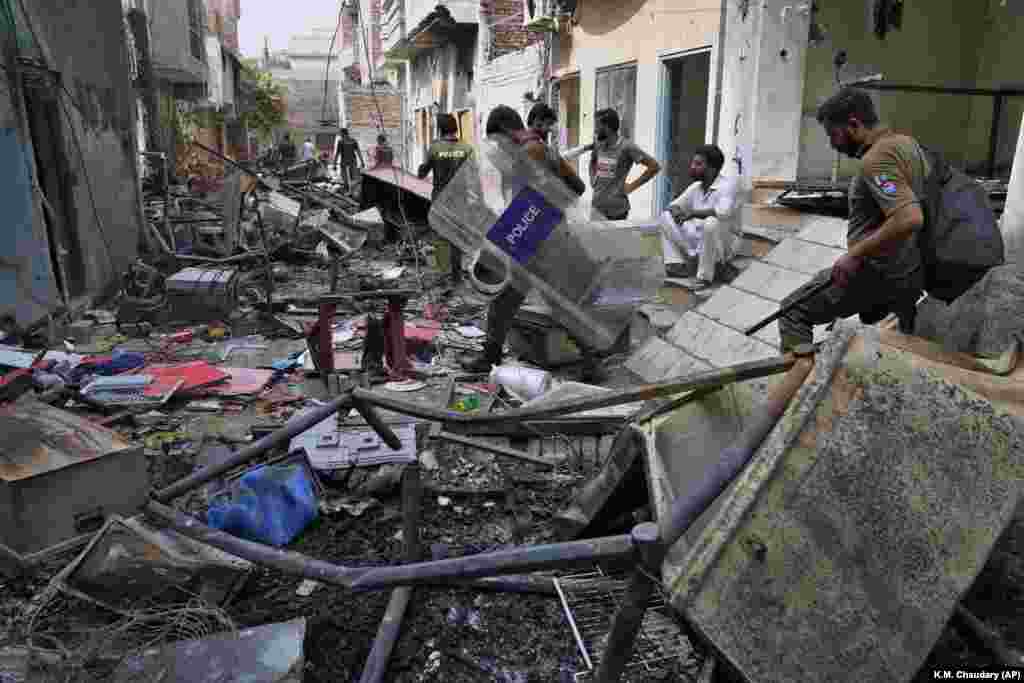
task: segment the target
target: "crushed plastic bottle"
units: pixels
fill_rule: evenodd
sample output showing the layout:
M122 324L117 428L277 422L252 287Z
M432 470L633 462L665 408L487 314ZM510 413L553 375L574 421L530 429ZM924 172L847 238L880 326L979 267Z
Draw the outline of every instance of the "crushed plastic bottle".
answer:
M551 307L553 316L575 336L602 350L612 346L638 306L655 298L664 278L657 219L627 222L591 221L589 210L547 166L530 159L522 148L503 136L490 136L478 146L476 159L465 163L434 202L428 217L431 227L466 253L482 252L490 263L504 264L508 272L507 284L523 291L535 287Z

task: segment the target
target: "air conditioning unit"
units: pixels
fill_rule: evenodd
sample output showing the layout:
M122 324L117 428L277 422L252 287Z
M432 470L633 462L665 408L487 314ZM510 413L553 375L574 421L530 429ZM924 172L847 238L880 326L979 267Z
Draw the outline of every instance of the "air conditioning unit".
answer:
M532 31L558 32L558 21L555 14L560 4L554 0L523 0L524 8L524 27Z

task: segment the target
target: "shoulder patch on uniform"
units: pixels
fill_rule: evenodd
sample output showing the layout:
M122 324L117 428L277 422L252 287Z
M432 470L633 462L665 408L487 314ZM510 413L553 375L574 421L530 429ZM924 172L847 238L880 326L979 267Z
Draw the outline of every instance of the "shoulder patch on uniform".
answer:
M874 182L883 194L890 195L895 195L897 192L897 187L893 178L886 174L881 174L874 176Z

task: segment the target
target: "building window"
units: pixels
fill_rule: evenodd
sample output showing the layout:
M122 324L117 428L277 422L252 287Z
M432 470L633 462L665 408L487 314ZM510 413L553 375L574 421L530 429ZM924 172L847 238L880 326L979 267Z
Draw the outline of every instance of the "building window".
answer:
M612 108L618 113L620 120L620 126L619 135L633 139L635 131L636 81L637 68L635 64L630 64L600 69L596 75L595 104L595 112L607 108Z
M204 29L206 22L206 14L202 0L188 0L189 18L190 44L191 55L196 59L200 61L205 61L204 57L205 53L204 44Z

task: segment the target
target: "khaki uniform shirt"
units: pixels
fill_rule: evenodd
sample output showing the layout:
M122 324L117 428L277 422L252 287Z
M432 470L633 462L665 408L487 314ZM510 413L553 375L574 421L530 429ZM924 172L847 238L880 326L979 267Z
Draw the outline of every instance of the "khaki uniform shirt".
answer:
M852 179L849 192L848 247L868 237L883 224L888 214L911 204L921 204L924 198L924 186L930 167L922 149L914 138L883 129L863 151L861 172ZM922 267L921 256L916 234L906 240L894 253L883 256L869 257L867 262L886 279L904 280Z

